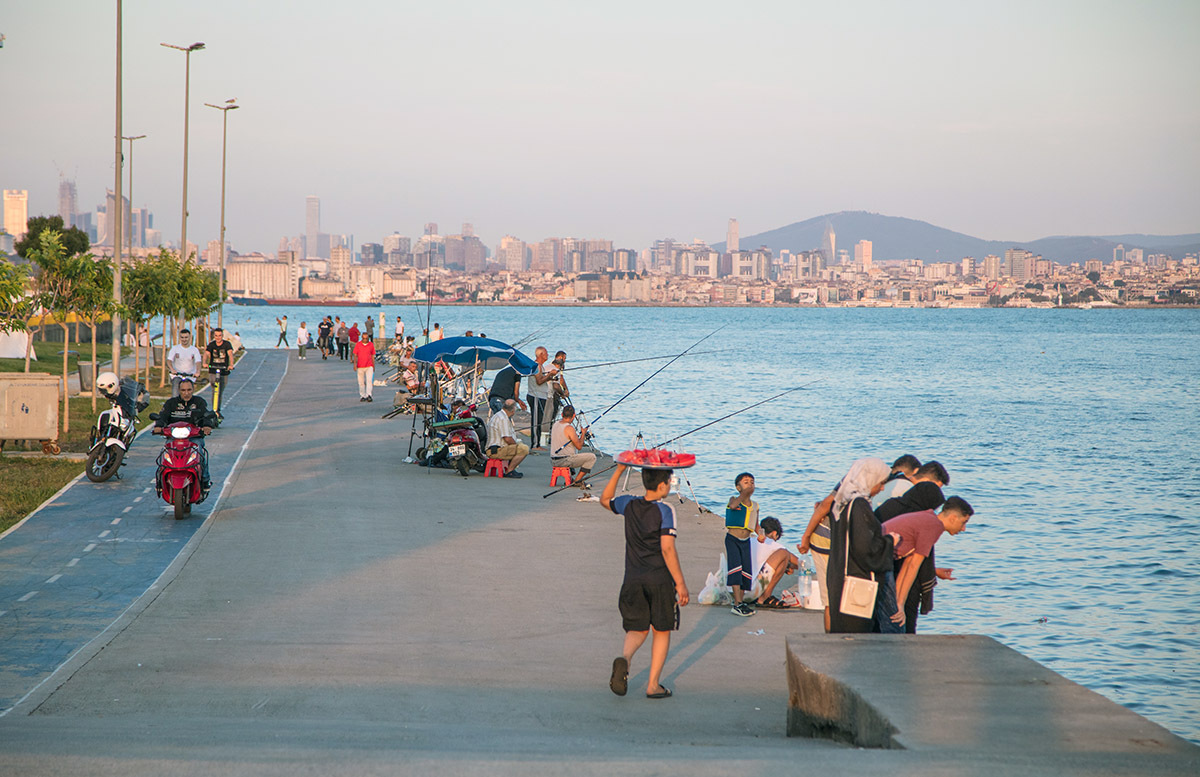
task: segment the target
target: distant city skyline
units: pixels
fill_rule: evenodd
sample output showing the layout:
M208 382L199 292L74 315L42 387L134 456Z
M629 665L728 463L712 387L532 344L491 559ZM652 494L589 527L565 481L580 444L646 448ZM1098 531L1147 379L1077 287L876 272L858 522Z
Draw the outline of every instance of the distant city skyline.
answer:
M599 7L470 4L422 7L354 0L334 5L297 0L285 15L260 13L247 4L216 0L203 6L166 2L125 10L125 132L140 133L133 208L153 211L161 234L178 235L184 66L157 44L206 42L193 57L188 237L201 246L218 236L221 122L200 104L237 95L243 108L229 122L228 241L242 251L274 252L281 236L311 235L304 211L308 195L321 198L320 230L375 244L396 232L417 239L425 222L470 223L491 248L507 233L530 243L555 235L609 239L618 247L641 248L663 238L719 242L734 216L744 237L824 213L858 209L909 217L987 239L1030 240L1058 234L1188 233L1199 231L1200 115L1200 71L1192 63L1200 3L1162 2L1146 6L1082 2L992 5L960 2L913 8L866 2L830 9L783 2L741 7L698 2L679 8L616 2ZM0 60L0 100L19 109L7 126L0 188L28 191L28 215L58 213L61 179L74 181L79 204L102 203L112 185L113 5L48 0L7 9ZM712 55L681 56L677 44L685 40ZM1015 39L1033 56L1005 57ZM443 30L397 39L395 30Z

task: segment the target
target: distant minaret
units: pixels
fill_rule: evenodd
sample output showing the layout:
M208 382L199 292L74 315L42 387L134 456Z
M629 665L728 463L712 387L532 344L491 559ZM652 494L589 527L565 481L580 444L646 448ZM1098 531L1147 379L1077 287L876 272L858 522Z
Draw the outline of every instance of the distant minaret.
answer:
M825 255L827 267L832 267L836 261L837 256L836 251L836 235L833 229L831 222L827 220L825 231L823 237L822 250Z
M730 218L728 224L726 246L726 252L737 252L739 249L739 226L737 218Z

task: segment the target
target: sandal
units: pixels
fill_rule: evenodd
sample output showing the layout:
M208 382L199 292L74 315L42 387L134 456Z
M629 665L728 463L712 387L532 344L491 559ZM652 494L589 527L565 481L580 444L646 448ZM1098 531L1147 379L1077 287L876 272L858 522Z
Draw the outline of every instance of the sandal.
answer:
M785 607L784 603L778 598L772 595L757 604L758 607L770 609L780 609Z
M626 695L627 690L628 670L628 661L622 656L614 659L610 681L610 688L615 695L622 696Z
M649 699L659 699L670 698L672 694L671 690L664 686L660 685L661 690L655 693L647 693L646 696Z

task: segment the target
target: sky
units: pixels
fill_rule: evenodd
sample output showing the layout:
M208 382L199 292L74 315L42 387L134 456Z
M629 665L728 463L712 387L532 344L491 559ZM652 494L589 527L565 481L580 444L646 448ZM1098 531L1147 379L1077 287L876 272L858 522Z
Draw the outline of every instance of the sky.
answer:
M469 2L175 0L124 0L124 135L148 135L134 144L134 205L151 209L165 240L179 240L182 195L184 55L158 44L207 44L192 56L188 239L201 245L217 237L220 214L221 114L203 105L236 98L241 107L229 114L226 234L235 251L274 253L281 237L303 234L306 196L322 198L321 231L354 236L355 247L395 232L416 237L427 221L454 235L465 221L492 247L507 233L532 243L550 236L612 239L617 247L644 248L657 238L724 240L728 218L737 217L743 237L833 211L865 210L917 219L985 239L1026 241L1052 235L1200 232L1200 2L1143 2L754 2ZM116 0L9 0L0 16L0 105L0 188L29 190L31 215L55 213L60 172L77 181L80 210L98 207L114 178Z

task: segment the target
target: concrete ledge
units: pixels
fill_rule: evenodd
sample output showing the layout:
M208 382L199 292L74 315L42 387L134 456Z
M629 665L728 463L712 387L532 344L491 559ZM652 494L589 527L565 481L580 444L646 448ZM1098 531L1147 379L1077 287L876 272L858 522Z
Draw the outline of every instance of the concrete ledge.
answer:
M865 748L902 748L892 737L898 732L893 724L849 685L836 678L813 671L798 658L789 638L786 642L786 664L789 692L786 733L790 737L823 738Z
M790 635L785 642L789 688L788 735L834 739L863 747L898 748L931 754L1010 757L1015 753L1065 765L1084 754L1106 758L1111 766L1131 759L1149 773L1187 773L1200 764L1200 748L1129 710L1065 678L989 637L970 635L940 636L828 635Z

